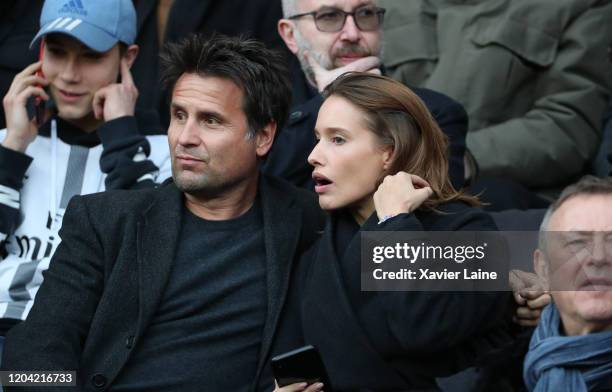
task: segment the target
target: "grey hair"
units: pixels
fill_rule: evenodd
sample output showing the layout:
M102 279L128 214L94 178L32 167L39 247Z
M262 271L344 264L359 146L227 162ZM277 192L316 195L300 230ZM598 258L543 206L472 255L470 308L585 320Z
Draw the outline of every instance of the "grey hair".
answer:
M556 209L551 205L547 210L544 216L539 228L538 243L538 247L541 251L546 252L547 243L546 238L546 233L548 229L549 222L552 215Z
M548 209L540 225L538 241L538 248L544 252L546 252L546 235L551 217L556 210L558 210L563 203L570 199L580 195L612 195L612 177L606 177L602 178L589 175L582 178L577 182L568 186L564 189L559 197Z
M282 0L283 18L287 18L298 13L298 8L297 4L299 0Z

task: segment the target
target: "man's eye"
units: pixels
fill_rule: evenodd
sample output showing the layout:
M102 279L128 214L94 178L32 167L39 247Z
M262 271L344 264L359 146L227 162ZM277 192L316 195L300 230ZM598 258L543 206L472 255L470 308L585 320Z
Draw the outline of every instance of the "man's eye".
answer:
M178 120L180 121L184 121L186 118L186 116L184 112L180 111L177 111L173 112L173 117Z
M338 11L323 11L317 14L316 15L316 19L323 21L333 21L338 19L342 16L340 12Z
M82 56L87 59L90 60L97 60L103 57L102 56L100 53L94 52L87 52L82 55Z
M63 54L64 54L64 50L59 47L53 46L47 46L47 51L53 55L55 56L59 56Z
M371 7L366 7L368 8L362 8L357 10L356 12L356 16L361 17L371 17L375 15L376 14L375 9Z
M575 239L567 242L567 244L568 248L574 251L578 251L584 249L587 245L587 241L583 239Z
M202 119L203 124L204 123L210 126L215 126L220 124L220 121L216 118L212 116L207 116Z

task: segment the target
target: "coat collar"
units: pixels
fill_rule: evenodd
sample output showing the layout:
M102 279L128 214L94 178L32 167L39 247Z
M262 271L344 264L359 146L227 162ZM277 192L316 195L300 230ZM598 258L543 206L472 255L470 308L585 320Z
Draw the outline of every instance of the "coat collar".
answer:
M305 342L316 346L324 358L328 359L328 372L336 374L335 379L339 385L350 385L355 382L355 377L364 382L384 388L393 388L404 383L397 374L391 371L385 361L372 345L355 312L346 293L336 246L334 242L335 235L334 231L338 229L338 217L334 216L328 219L323 236L319 242L318 248L314 253L301 301ZM361 258L360 232L358 232L349 243L342 258ZM360 375L350 375L338 369L368 369L368 372ZM340 358L341 353L351 353Z
M183 194L174 183L170 182L160 188L154 200L143 213L137 224L137 259L139 271L139 299L138 336L142 334L154 315L163 294L173 264L180 233L183 199Z
M300 208L293 208L296 203L295 196L289 192L287 186L274 178L262 175L260 181L260 195L262 203L266 257L267 310L257 371L254 384L256 385L266 364L278 323L281 310L287 294L288 289L290 272L294 261L299 243L302 224L302 217Z

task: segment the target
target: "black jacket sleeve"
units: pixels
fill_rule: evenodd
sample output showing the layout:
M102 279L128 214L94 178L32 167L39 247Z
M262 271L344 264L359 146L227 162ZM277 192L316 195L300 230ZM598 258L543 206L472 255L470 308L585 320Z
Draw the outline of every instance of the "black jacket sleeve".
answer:
M78 369L83 347L89 328L89 324L94 314L102 292L104 275L103 270L103 251L100 238L104 233L97 233L90 221L89 212L79 196L72 199L66 211L60 235L63 241L58 248L49 269L44 273L45 283L41 287L27 321L16 325L7 335L3 352L2 365L3 370L59 370L72 371ZM37 388L17 388L21 391L37 391Z
M0 146L0 248L2 249L0 257L4 257L4 247L6 238L13 234L20 222L20 191L23 186L23 182L25 174L32 161L32 158L22 153Z
M151 160L147 159L151 151L149 143L145 136L139 133L136 118L131 116L126 116L105 123L97 132L103 146L103 151L100 161L101 170L108 175L105 181L106 189L129 189L150 188L155 186L155 179L158 173L158 168Z
M408 352L431 355L465 343L496 328L510 319L512 298L509 292L381 292L376 295L374 300L363 304L358 311L360 318L373 341L378 341L382 345L398 345ZM467 209L465 213L451 214L437 218L437 223L424 222L427 218L414 214L403 214L382 224L363 228L363 230L406 231L440 230L447 231L472 231L497 230L489 215L478 209ZM385 325L379 321L387 319Z

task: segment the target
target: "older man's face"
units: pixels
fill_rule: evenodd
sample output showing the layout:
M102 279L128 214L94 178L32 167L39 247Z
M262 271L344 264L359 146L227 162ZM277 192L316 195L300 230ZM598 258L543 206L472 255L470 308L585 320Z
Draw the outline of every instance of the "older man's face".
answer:
M547 245L543 255L548 268L547 278L550 284L554 301L561 314L564 330L569 335L577 335L612 329L612 195L579 195L565 201L551 217L548 228Z
M294 36L298 49L297 55L306 73L312 75L310 67L303 54L306 50L324 68L329 70L341 67L360 58L371 56L379 56L382 44L382 27L374 31L363 31L358 28L353 17L348 16L342 29L337 32L322 32L318 30L312 16L308 16L294 20L295 25ZM337 9L352 13L355 9L365 6L376 7L376 2L372 0L301 0L297 2L298 8L298 13L303 13L328 9Z

